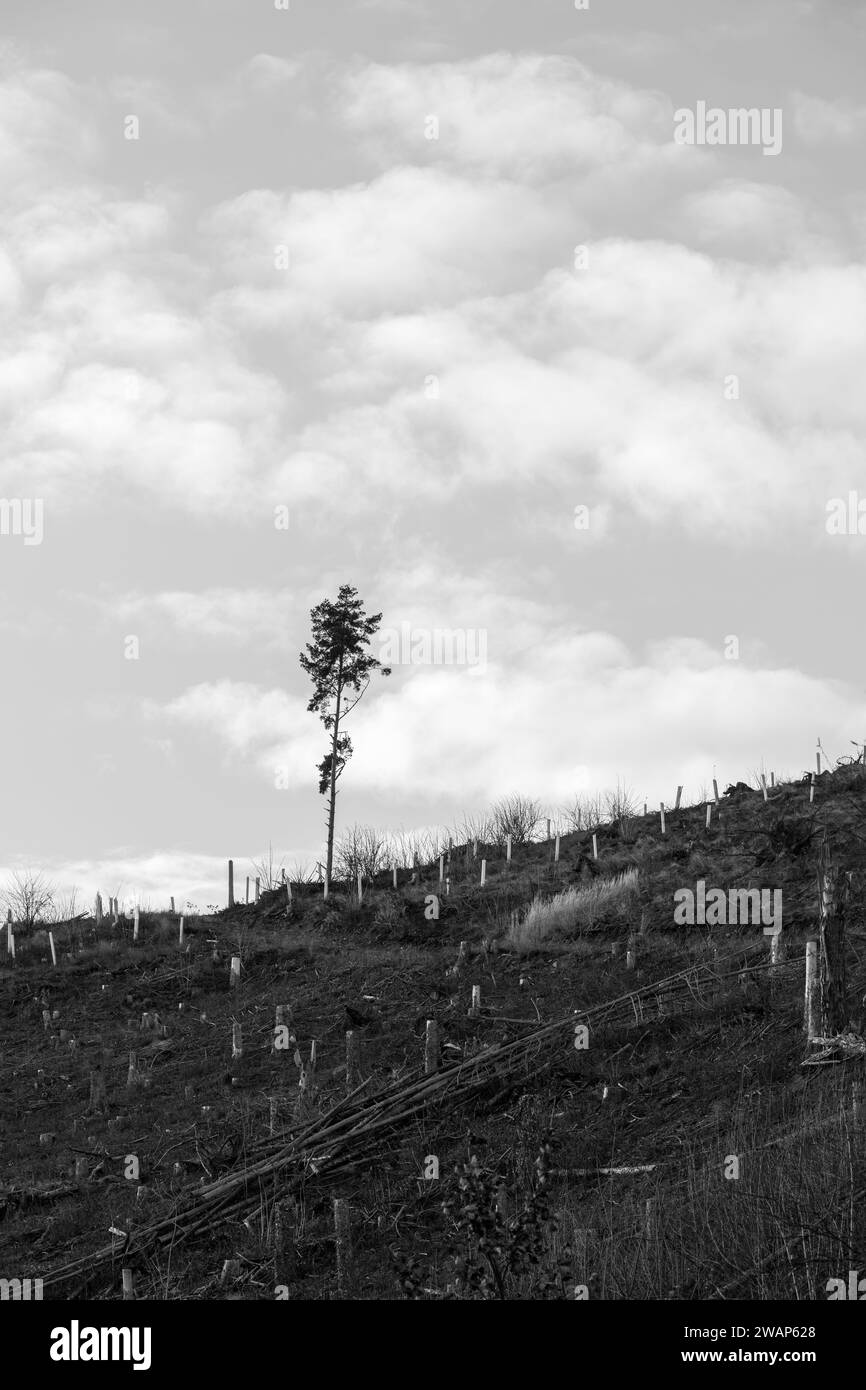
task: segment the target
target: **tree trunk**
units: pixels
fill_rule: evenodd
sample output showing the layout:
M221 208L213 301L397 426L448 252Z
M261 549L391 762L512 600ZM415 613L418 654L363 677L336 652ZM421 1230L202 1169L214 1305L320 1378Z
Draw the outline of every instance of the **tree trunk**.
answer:
M338 668L336 694L336 707L332 743L332 762L330 774L330 783L327 850L326 881L330 890L332 876L337 770L337 746L338 742L342 685L343 655L341 651Z

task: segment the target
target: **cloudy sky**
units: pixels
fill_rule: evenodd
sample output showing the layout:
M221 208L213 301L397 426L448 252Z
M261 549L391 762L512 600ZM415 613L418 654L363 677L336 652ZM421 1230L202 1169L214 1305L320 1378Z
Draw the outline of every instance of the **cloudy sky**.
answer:
M152 0L145 6L102 0L4 0L0 46L0 641L0 872L29 864L80 890L221 903L227 855L243 866L272 843L287 865L321 858L325 808L315 771L326 745L297 656L309 637L309 608L350 582L388 630L462 633L485 661L407 661L373 684L351 721L356 754L345 775L338 819L390 827L440 824L514 790L556 803L620 779L652 802L763 767L796 774L812 765L817 737L834 757L866 735L864 640L857 596L864 576L866 345L866 7L857 0L594 0L581 10L570 0L289 0ZM675 111L774 112L780 143L679 143Z

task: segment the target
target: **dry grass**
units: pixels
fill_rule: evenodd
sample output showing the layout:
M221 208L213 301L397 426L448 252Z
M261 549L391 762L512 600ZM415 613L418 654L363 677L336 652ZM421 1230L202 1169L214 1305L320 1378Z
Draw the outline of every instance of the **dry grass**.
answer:
M550 938L565 933L593 929L600 920L624 916L636 904L638 889L638 870L634 867L612 877L599 879L585 886L571 887L550 899L543 899L539 894L534 898L522 920L513 919L506 935L506 944L512 949L525 952L537 949Z

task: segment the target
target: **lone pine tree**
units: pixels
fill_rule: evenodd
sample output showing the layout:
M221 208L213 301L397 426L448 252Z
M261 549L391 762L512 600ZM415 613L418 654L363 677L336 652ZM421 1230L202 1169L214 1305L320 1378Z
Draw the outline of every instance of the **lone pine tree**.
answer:
M308 710L319 714L325 727L331 733L331 747L318 767L320 793L329 797L326 881L329 885L332 871L335 820L336 784L353 751L350 737L341 731L344 721L359 702L369 685L372 671L381 670L383 675L390 675L390 668L385 667L365 649L378 629L382 614L366 616L356 590L351 585L341 585L335 604L326 599L311 610L312 640L299 658L301 665L313 681L314 693L307 706Z

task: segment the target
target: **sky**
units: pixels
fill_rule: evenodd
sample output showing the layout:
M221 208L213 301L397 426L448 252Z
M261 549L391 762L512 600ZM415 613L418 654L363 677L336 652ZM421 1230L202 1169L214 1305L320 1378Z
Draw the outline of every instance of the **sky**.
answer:
M337 828L442 826L516 791L549 808L623 780L639 801L697 800L708 783L812 768L818 738L832 759L866 739L864 652L857 599L866 564L866 157L866 6L858 0L588 0L475 0L206 0L128 2L5 0L0 30L0 885L13 870L42 870L63 890L220 905L229 855L241 877L269 848L289 870L323 858L326 809L315 770L327 747L298 658L310 636L310 609L350 583L380 623L393 674L375 677L348 725L356 752L341 781ZM718 113L700 144L701 111Z

